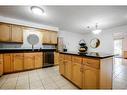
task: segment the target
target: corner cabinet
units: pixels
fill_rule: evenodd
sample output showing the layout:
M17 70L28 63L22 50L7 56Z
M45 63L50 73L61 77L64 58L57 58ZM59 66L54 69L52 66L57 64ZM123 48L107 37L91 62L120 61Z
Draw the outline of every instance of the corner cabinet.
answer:
M3 23L0 23L0 42L12 42L19 43L23 43L23 35L22 26L15 25Z

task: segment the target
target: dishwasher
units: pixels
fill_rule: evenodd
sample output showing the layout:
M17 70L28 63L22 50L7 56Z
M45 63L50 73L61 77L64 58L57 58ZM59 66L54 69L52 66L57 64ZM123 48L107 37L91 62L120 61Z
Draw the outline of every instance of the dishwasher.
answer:
M46 51L44 52L43 53L43 67L45 67L54 66L54 52L52 51Z

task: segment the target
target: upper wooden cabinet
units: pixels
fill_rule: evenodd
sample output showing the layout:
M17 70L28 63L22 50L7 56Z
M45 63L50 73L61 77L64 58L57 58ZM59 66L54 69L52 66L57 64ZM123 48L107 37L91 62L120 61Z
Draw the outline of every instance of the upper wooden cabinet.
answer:
M21 26L16 25L12 25L11 39L12 42L21 42L22 44L23 40L23 30Z
M11 39L11 25L9 24L0 23L0 42L9 42Z
M57 44L57 32L47 30L43 30L42 33L43 37L42 35L42 43L45 44Z
M0 23L0 42L10 42L23 43L23 37L22 26L8 24L2 23Z
M50 32L51 42L51 44L57 44L57 32Z

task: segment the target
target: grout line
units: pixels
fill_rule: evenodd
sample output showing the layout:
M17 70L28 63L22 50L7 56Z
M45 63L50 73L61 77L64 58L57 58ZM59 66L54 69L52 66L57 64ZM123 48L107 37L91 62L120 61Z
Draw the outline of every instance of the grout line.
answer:
M0 87L1 89L2 87L6 82L8 80L8 76L7 74L7 78L4 79L4 81Z
M36 72L41 82L44 89L45 90L46 89L42 81L41 80L40 76L37 72L37 69Z
M30 86L30 80L29 71L28 74L28 79L29 89L31 89Z
M18 75L16 82L15 89L16 89L19 77L19 72Z

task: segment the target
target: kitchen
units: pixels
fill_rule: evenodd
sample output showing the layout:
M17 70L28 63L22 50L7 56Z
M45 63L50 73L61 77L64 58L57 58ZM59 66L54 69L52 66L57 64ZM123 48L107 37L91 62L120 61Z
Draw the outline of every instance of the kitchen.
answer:
M76 90L77 89L125 89L127 88L126 77L126 68L127 49L126 40L127 32L125 32L127 29L126 21L123 15L126 15L125 12L127 8L126 6L112 6L108 7L104 6L45 6L37 7L39 6L0 6L0 69L0 89L44 89L65 89L67 90L72 89ZM114 39L123 39L122 58L116 58L114 52ZM72 15L73 11L76 15ZM121 17L121 19L117 18Z

